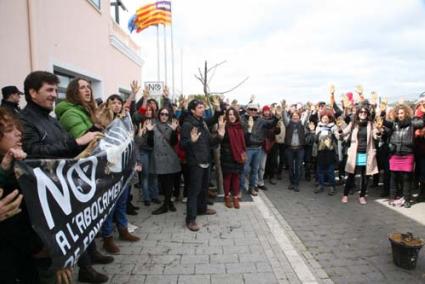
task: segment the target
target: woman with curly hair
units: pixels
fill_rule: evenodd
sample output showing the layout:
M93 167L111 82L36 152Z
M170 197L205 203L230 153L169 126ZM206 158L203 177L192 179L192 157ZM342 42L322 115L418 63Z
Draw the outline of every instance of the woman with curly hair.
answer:
M367 204L366 195L368 181L369 177L379 172L378 171L376 156L376 152L374 140L378 139L377 132L372 123L370 110L365 106L359 106L351 122L344 130L340 129L338 132L337 136L348 138L349 145L347 155L347 160L345 170L348 174L344 190L343 196L341 200L342 203L348 203L348 196L349 192L354 186L355 175L357 170L361 172L361 188L360 192L359 203L363 205Z
M412 109L408 106L404 104L397 104L393 110L393 121L384 120L383 125L390 130L391 134L389 143L390 155L391 187L390 204L395 205L394 201L398 192L403 192L403 198L399 204L404 204L404 207L409 208L411 205L411 193L414 165L414 133L416 129L424 127L424 118L413 117Z

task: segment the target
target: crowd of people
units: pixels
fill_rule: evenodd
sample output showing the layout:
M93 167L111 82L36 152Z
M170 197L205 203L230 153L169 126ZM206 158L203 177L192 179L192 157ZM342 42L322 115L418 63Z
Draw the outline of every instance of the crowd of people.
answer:
M138 206L134 205L133 194L141 195L137 198L144 206L161 205L152 211L153 216L177 211L174 203L178 200L186 203L186 227L192 231L199 231L197 216L217 214L208 206L221 188L224 195L224 203L227 208L240 209L240 199L243 194L257 195L259 190L267 190L266 181L273 185L288 171L288 189L297 192L303 189L302 182L314 182L316 195L324 192L327 186L329 196L337 194L337 186L342 185L341 202L348 203L350 194L359 191L358 203L367 205L368 185L378 187L382 178L381 196L386 197L391 205L409 208L413 203L425 200L425 98L420 98L415 105L399 103L391 107L383 100L379 101L374 93L367 100L360 85L354 93L345 93L340 104L335 101L335 88L331 86L328 102L287 105L285 100L260 107L253 98L245 105L216 96L188 99L182 96L175 102L169 99L166 87L162 97L156 100L145 89L140 100L132 100L141 89L137 82L131 82L132 96L125 101L119 94L112 94L104 102L96 101L89 80L75 77L68 85L65 99L56 104L59 80L54 74L43 71L29 73L24 82L24 93L14 86L2 87L3 98L0 110L0 283L70 283L72 275L72 267L51 272L49 252L33 230L13 168L14 161L30 158L43 159L75 158L92 142L102 136L102 132L113 119L130 113L134 126L135 153L138 191L132 191L128 186L119 198L112 213L105 220L99 234L103 241L103 248L110 254L118 254L120 249L113 237L113 227L115 222L120 240L136 243L140 238L130 232L127 214L137 214ZM113 257L99 252L93 241L78 260L78 280L82 282L101 283L108 281L108 277L94 269L92 264L98 263L107 264L113 262ZM21 111L19 106L20 95L25 95L26 105ZM358 190L355 179L360 176Z

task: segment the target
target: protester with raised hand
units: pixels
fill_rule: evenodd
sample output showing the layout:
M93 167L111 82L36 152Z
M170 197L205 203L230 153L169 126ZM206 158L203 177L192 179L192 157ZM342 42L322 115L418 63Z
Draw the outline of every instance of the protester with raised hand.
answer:
M57 92L59 80L57 76L51 73L43 71L36 71L29 74L24 81L24 90L27 103L26 107L22 110L21 115L23 126L23 149L27 153L29 158L71 158L75 157L92 141L102 134L99 132L92 132L87 129L77 132L82 134L77 139L68 134L58 121L49 115L53 109L57 96ZM108 277L95 271L91 264L94 263L109 263L113 261L112 257L104 256L97 251L93 241L88 249L90 256L86 253L82 254L79 260L80 269L79 274L79 280L91 283L100 283L108 281ZM38 254L38 267L40 274L48 281L54 279L56 275L49 273L49 261L47 251Z
M267 132L267 130L273 128L277 123L277 119L275 118L267 120L258 115L258 105L254 103L250 103L247 107L247 114L241 117L241 122L244 129L246 146L247 146L247 160L244 166L244 169L240 184L241 190L243 190L254 196L257 196L258 173L263 156L263 145ZM248 184L246 184L246 180L248 180Z
M336 191L335 186L335 171L337 143L335 133L337 129L334 120L333 112L330 110L324 110L320 115L320 121L317 126L315 132L316 139L317 145L317 169L318 179L319 183L314 192L319 193L324 191L325 182L325 178L327 178L330 189L328 193L330 195L334 195Z
M231 106L226 112L225 116L226 124L226 131L221 144L221 165L223 173L224 197L225 206L228 208L234 208L239 209L240 176L247 158L244 131L240 122L239 112Z
M175 175L181 171L180 161L174 149L177 142L177 133L178 121L175 119L171 119L171 114L168 108L163 107L158 112L159 117L154 126L150 120L146 125L148 136L148 144L153 147L152 158L152 172L157 175L159 187L164 194L164 201L162 206L152 212L153 215L157 215L165 213L169 211L175 212L176 209L171 199L174 183Z
M302 115L299 111L294 111L291 113L289 118L286 109L286 102L284 101L282 102L283 114L283 121L286 128L286 132L285 143L288 146L287 151L287 156L289 168L289 175L290 183L288 187L289 190L299 191L299 185L301 177L301 172L302 162L304 158L304 146L306 142L306 135L305 131L306 123L309 120L310 110L305 111Z
M356 171L359 171L361 175L361 186L359 199L359 203L363 205L367 204L366 195L367 188L369 177L379 172L378 171L376 156L376 152L374 139L378 139L377 132L372 123L369 109L365 106L359 106L352 121L350 123L344 130L338 129L337 136L348 139L348 143L349 143L347 160L345 170L348 175L345 186L343 196L341 200L342 203L347 203L349 191L354 187L354 182Z
M394 203L397 196L397 192L403 192L403 199L399 203L404 205L405 208L410 208L412 203L411 196L413 181L414 159L414 130L425 127L424 118L414 118L411 108L404 104L397 104L393 110L393 121L384 120L383 125L391 131L391 135L389 141L390 158L389 160L391 175L391 185L390 204Z
M200 228L196 221L197 215L211 215L216 214L215 210L207 208L207 194L211 161L211 147L218 145L224 134L225 130L223 125L219 125L218 136L211 135L203 118L205 109L204 102L196 99L189 102L188 109L190 113L186 118L182 126L181 139L181 146L186 152L186 157L189 170L191 174L189 181L186 223L189 230L197 232Z

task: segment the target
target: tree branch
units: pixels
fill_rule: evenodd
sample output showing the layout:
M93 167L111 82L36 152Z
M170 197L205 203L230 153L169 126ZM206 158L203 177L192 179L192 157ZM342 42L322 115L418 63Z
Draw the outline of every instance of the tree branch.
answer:
M247 76L247 77L235 86L232 88L226 91L220 92L211 92L210 94L222 95L230 92L241 86L243 84L249 79L249 76Z

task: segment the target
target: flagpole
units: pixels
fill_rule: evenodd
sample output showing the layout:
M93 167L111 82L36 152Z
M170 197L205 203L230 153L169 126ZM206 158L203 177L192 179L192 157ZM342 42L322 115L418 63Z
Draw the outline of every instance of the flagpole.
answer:
M174 66L175 68L174 55L174 46L173 29L173 21L172 21L170 26L171 36L171 61L172 67L171 65L172 77L172 97L174 101L175 91L175 71Z
M157 45L157 80L159 83L160 79L160 48L159 31L159 25L156 25L156 29Z
M164 63L165 73L165 77L163 78L165 78L164 82L165 80L165 85L167 85L167 43L166 30L166 26L164 23L163 27L164 27L163 33L164 31Z
M184 94L183 86L184 88L183 81L183 51L182 47L180 51L181 55L181 63L180 61L181 68L180 72L181 86L181 94L185 95Z

